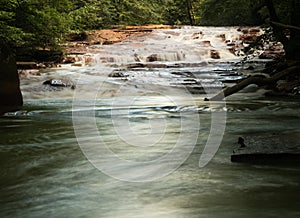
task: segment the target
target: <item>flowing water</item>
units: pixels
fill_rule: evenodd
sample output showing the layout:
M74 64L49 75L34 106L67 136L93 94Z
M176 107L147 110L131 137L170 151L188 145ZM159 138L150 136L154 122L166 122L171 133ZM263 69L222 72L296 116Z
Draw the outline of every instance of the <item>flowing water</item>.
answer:
M256 165L231 163L230 158L239 136L270 136L289 138L297 143L299 139L300 102L296 99L276 99L263 97L262 92L251 87L245 92L229 97L226 102L209 103L203 100L219 90L225 85L229 85L244 76L238 72L248 73L247 69L251 64L257 71L263 67L264 61L251 61L241 65L240 57L231 54L218 35L225 34L226 39L237 42L239 33L233 28L194 28L168 30L155 30L151 35L128 40L118 44L93 48L96 55L92 66L63 68L47 70L37 77L23 78L21 82L25 103L21 111L7 114L0 118L0 165L0 217L7 217L255 217L300 217L300 173L299 166L289 165ZM78 82L75 90L67 88L61 91L46 91L42 82L50 78L70 78ZM221 59L215 60L208 57L211 49L219 51ZM147 57L156 53L157 61L147 63ZM123 77L107 77L112 73L120 73ZM202 44L203 40L210 41L212 45Z

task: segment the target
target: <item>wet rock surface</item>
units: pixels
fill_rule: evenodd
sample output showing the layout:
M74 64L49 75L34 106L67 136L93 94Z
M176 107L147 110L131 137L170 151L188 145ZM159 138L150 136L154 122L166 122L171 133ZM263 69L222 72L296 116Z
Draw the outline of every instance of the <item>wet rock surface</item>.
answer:
M243 137L244 146L241 146L240 140L234 147L233 153L231 157L231 162L239 162L255 164L271 164L275 165L277 164L288 163L292 164L295 163L300 164L300 133L297 132L293 133L289 133L281 134L283 133L263 134L259 134Z
M51 80L47 80L43 82L43 86L44 85L48 87L46 90L49 91L58 91L63 89L64 88L68 88L75 89L76 85L75 84L72 80L66 79L49 79Z
M224 59L224 55L229 55L219 51L225 49L234 56L246 55L243 51L244 48L255 41L259 36L263 34L263 30L258 27L245 27L239 28L235 27L226 29L215 27L205 28L207 27L196 27L195 31L191 31L184 26L177 26L175 27L163 25L151 25L149 26L125 27L116 29L93 31L87 33L88 36L86 40L82 41L77 41L68 43L64 47L68 54L71 55L70 58L66 58L66 60L70 59L77 62L80 61L90 64L94 61L99 62L99 59L102 63L113 62L120 58L112 56L105 56L105 47L117 43L122 46L129 43L130 47L126 48L131 62L148 62L169 61L173 59L182 60L190 55L180 49L176 49L167 55L161 55L161 49L168 50L172 50L173 45L168 49L169 45L174 40L178 43L183 43L187 42L186 47L188 49L191 42L196 46L203 47L203 51L200 52L212 59ZM144 46L142 40L146 37L151 37L158 42L165 45L165 48L153 49L153 51L160 51L156 53L155 52L143 54L137 49ZM274 52L279 54L282 50L281 46L273 47L271 48L266 48L265 51L254 55L258 56L261 55L261 58L268 56L272 56ZM190 31L190 36L183 36L182 32ZM98 53L103 53L103 55L99 55L96 61L94 56L92 55ZM157 29L160 29L161 35L157 35ZM193 52L194 48L193 48L188 51ZM212 35L214 30L216 35ZM136 41L134 43L130 44L132 41ZM130 55L132 49L134 52ZM276 49L280 49L279 53ZM249 55L253 55L250 51ZM276 51L272 52L275 49Z
M126 77L129 75L126 75L122 72L113 72L109 74L108 77L115 77L119 78L122 77Z
M19 68L18 73L21 78L25 78L24 77L26 78L34 76L41 76L40 70L36 69L26 69L28 70L24 69L20 69Z
M220 59L221 58L219 52L215 50L211 50L211 54L210 55L212 59Z

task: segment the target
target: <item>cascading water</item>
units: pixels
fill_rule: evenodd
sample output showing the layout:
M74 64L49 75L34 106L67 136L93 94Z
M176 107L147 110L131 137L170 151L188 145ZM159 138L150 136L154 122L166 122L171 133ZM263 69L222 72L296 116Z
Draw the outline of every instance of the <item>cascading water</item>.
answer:
M234 46L237 50L233 52L239 52L243 47L243 42L240 38L242 34L237 28L233 27L224 28L222 27L218 28L206 27L186 27L179 29L155 30L149 35L124 41L115 45L103 46L94 46L95 50L99 49L102 53L97 55L94 59L95 62L144 62L151 61L151 57L158 61L165 61L169 62L180 61L186 61L190 62L211 59L211 51L217 51L220 55L219 59L225 60L240 59L236 55L229 51Z
M98 45L90 46L87 54L75 57L84 63L88 58L90 67L79 68L75 67L50 71L43 73L41 77L30 78L28 82L25 78L22 82L23 93L31 98L39 98L52 97L39 85L45 80L51 78L64 77L70 80L75 80L80 77L77 86L77 91L99 88L99 94L108 95L116 95L115 90L110 90L106 83L131 87L131 94L135 92L147 92L148 86L159 85L166 88L173 87L186 87L193 93L200 93L204 94L203 87L207 87L224 88L223 81L233 82L244 77L238 71L250 65L239 65L239 63L244 56L239 55L246 44L242 41L243 35L242 31L237 27L183 27L179 29L157 29L149 34L137 37L130 38L122 42L111 45ZM71 97L73 92L68 90L57 93L56 96ZM257 67L263 67L263 62L258 61L251 64ZM256 31L254 35L258 36L262 32L259 28L254 28ZM100 88L98 82L105 82Z

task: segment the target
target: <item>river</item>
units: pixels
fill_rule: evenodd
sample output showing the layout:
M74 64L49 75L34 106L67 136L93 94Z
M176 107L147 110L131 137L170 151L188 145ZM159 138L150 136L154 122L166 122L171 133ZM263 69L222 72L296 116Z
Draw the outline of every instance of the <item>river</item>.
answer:
M20 111L9 113L0 118L0 166L0 217L9 217L171 217L300 217L300 173L299 166L287 165L263 165L231 163L230 156L237 145L237 137L244 136L288 137L297 142L299 138L300 101L296 99L265 98L262 91L251 87L220 102L207 102L203 99L212 95L226 85L230 85L245 74L250 65L259 71L267 60L252 60L241 64L241 57L233 55L217 36L224 32L227 38L234 39L238 34L234 28L188 28L168 30L155 30L152 35L131 39L121 43L93 48L98 51L92 66L75 67L67 66L57 69L45 70L41 76L22 78L21 84L25 105ZM76 80L76 89L66 89L58 91L45 90L42 82L50 78L67 78ZM208 57L212 47L220 53L221 59L216 60ZM212 43L208 47L198 42L197 34ZM160 59L150 63L145 59L154 53ZM110 77L111 73L120 73L122 77Z

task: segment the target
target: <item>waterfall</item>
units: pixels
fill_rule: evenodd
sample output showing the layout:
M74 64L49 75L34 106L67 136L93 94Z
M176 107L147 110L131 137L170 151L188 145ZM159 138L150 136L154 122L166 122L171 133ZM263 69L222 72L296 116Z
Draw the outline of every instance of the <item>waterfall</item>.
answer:
M242 50L247 44L245 43L243 33L239 27L183 27L179 29L160 29L154 30L151 34L133 39L131 39L112 45L97 45L93 46L94 53L97 53L92 58L94 63L110 63L114 62L118 63L141 62L151 62L158 61L162 62L183 61L190 61L192 62L202 60L220 59L224 60L241 59ZM259 35L263 32L260 30L255 33L255 36Z
M72 66L64 66L60 69L56 69L46 73L42 73L40 77L24 79L20 82L23 94L26 98L52 98L53 94L49 91L54 90L42 84L43 82L52 79L77 80L76 91L81 92L82 96L86 96L92 91L99 88L99 96L105 96L126 95L126 93L117 91L119 86L127 87L130 92L128 95L135 93L145 93L149 94L148 90L155 85L159 86L158 90L164 87L185 87L192 93L204 93L204 87L213 87L217 88L222 87L224 82L233 82L243 78L235 64L244 57L237 55L249 41L249 36L244 34L246 31L237 27L183 27L175 29L156 29L149 33L133 37L119 43L108 45L98 45L86 46L86 54L74 54L74 59L80 63ZM73 89L64 89L64 91L56 92L56 96L66 98L73 95ZM261 34L261 31L256 31L255 34Z

